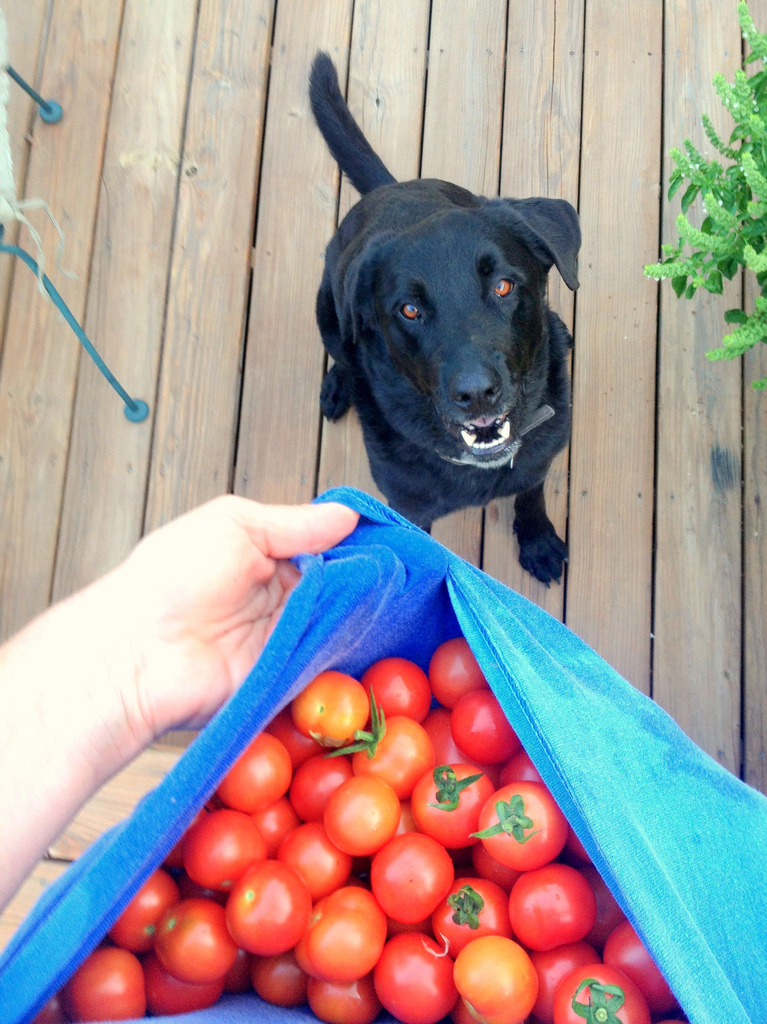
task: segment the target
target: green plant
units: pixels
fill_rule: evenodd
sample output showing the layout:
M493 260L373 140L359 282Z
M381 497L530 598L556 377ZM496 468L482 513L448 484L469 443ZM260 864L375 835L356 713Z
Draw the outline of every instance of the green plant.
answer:
M758 342L767 342L767 63L767 35L757 32L745 1L737 6L742 34L751 51L745 63L761 60L763 69L749 77L743 69L736 70L732 85L719 73L712 82L721 101L736 123L727 145L721 140L707 114L701 117L705 132L713 147L732 163L725 168L715 160L707 161L688 138L684 142L684 153L674 148L669 153L676 166L669 179L669 200L688 182L676 224L680 236L678 246L662 245L663 262L643 268L646 275L657 280L670 278L677 297L691 298L700 286L717 295L723 292L723 278L732 279L742 267L754 272L760 289L752 314L737 308L725 311L724 321L737 327L722 339L722 346L706 353L711 360L738 358ZM700 195L706 214L700 229L694 228L685 214ZM756 389L767 389L767 376L752 383Z

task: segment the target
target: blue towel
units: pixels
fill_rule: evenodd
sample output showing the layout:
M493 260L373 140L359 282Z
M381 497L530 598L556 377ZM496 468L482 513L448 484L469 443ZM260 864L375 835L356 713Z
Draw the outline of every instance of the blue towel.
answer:
M765 1024L767 1020L767 799L728 773L690 740L661 708L636 690L560 622L456 556L368 495L340 488L317 500L339 500L363 513L358 528L345 542L323 556L300 556L296 561L303 575L264 652L244 684L198 736L163 782L140 803L131 818L102 837L43 895L0 959L0 1022L26 1024L98 943L147 877L158 866L255 733L320 671L332 666L357 676L377 658L399 654L427 668L431 653L443 640L464 633L517 734L609 887L659 965L692 1024ZM233 1024L255 1019L293 1024L316 1019L306 1010L277 1010L252 995L229 997L209 1010L171 1018L177 1024Z

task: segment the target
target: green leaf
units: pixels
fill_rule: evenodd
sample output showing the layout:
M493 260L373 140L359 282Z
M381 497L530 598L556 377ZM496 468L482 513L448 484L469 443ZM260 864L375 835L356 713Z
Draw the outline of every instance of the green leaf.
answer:
M683 183L684 179L681 173L676 171L671 174L668 192L668 200L671 200Z
M675 293L678 298L681 298L687 286L687 279L686 275L681 277L676 277L672 278L672 286Z
M722 294L723 290L722 274L717 270L712 270L707 278L703 283L703 287L710 292L714 294Z
M724 258L717 263L717 267L720 272L726 279L731 280L738 271L740 265L737 259L734 256L729 258Z
M743 310L736 308L727 310L724 314L724 319L726 323L735 324L745 324L748 320L748 316Z
M689 208L697 196L700 190L700 185L691 184L683 195L681 202L681 210L685 215L689 209Z
M688 286L685 292L685 298L692 299L697 289L695 282L691 282Z

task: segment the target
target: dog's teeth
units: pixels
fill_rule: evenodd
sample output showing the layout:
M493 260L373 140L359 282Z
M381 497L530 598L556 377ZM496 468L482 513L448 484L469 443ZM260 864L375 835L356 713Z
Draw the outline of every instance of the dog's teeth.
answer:
M465 444L470 447L474 447L477 441L476 434L466 429L462 429L461 436Z
M505 441L509 439L511 430L510 423L507 419L501 425L499 432L499 437L501 441Z

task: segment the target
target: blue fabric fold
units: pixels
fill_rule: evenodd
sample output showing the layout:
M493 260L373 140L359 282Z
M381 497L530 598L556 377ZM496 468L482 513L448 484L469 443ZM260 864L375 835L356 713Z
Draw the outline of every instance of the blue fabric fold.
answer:
M105 835L46 891L0 959L0 1020L5 1024L25 1024L97 944L149 874L160 863L250 739L318 672L331 666L358 676L373 660L396 653L425 667L438 644L463 631L516 732L605 880L662 969L692 1024L763 1024L767 1021L767 799L726 772L688 739L664 711L632 687L560 622L465 562L368 495L345 488L325 493L318 501L338 500L361 512L360 525L345 542L324 555L297 558L302 577L257 665L238 691L195 740L163 782L143 800L130 819ZM308 1011L281 1011L251 996L228 998L207 1011L167 1019L183 1024L231 1024L250 1019L297 1024L314 1019Z

